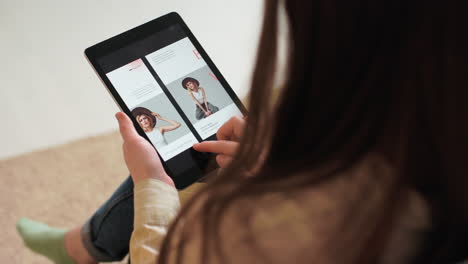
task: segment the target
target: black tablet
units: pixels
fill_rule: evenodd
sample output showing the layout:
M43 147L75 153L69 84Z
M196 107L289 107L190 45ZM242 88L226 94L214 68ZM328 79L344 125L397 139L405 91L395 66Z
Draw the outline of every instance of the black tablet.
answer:
M148 140L156 149L167 172L173 179L177 188L182 189L200 179L205 175L217 167L212 154L196 152L191 146L195 143L207 140L216 140L217 129L233 116L242 116L247 112L241 102L182 19L177 13L170 13L90 47L85 50L86 57L122 111L131 117L139 134Z

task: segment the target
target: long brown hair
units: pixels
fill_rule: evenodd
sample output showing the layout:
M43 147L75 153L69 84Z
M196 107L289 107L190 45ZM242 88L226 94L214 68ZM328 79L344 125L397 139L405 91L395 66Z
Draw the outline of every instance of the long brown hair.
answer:
M237 199L274 191L286 192L300 188L307 188L329 180L350 168L370 152L376 152L386 157L396 171L395 178L388 186L387 195L379 215L367 221L375 224L367 237L355 237L353 241L361 241L364 247L357 249L349 245L348 251L359 250L353 259L345 259L340 263L377 263L382 252L397 200L403 188L412 188L423 195L432 208L434 227L422 250L418 263L449 263L467 257L468 218L467 179L468 167L464 154L468 149L468 72L468 43L463 26L468 24L466 1L404 0L372 0L350 1L323 0L283 1L288 20L289 42L286 81L276 104L272 105L273 85L271 75L276 73L278 14L282 2L278 0L266 0L265 15L251 91L247 124L238 153L231 165L219 176L211 180L183 209L170 229L161 251L159 263L166 263L170 245L175 239L172 234L177 234L178 258L182 261L184 244L190 236L190 225L183 225L182 219L196 208L196 216L202 223L202 263L207 263L207 249L222 255L219 245L222 241L218 232L223 212ZM254 177L246 177L244 172L249 171L258 164L258 157L264 157L263 165ZM324 173L304 174L299 172L320 170ZM326 239L340 242L339 236ZM343 226L350 230L354 226Z

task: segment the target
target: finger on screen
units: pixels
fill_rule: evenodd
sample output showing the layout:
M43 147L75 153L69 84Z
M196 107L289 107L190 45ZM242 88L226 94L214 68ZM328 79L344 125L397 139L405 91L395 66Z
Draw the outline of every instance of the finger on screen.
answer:
M230 155L234 155L237 149L239 143L231 141L223 140L218 140L216 141L205 141L201 143L195 144L193 145L194 149L200 152L208 152L212 153Z

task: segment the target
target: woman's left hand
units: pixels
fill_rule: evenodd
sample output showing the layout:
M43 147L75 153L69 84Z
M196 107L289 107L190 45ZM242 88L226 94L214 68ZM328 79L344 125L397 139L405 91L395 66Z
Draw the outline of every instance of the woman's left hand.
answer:
M121 112L117 112L116 117L119 123L120 133L124 141L123 146L124 159L135 184L140 181L145 179L152 178L163 181L170 185L175 186L172 180L166 173L161 163L158 155L152 145L137 133L130 118L125 114Z

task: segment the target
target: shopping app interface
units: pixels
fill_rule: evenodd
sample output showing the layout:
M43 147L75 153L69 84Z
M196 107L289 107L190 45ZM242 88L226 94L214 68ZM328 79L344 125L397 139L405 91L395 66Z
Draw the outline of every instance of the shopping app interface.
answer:
M144 130L146 134L164 160L168 160L189 148L194 144L211 136L230 118L235 115L242 116L241 112L197 50L186 35L163 47L158 47L151 51L147 48L148 53L142 54L136 59L105 74L126 104L128 108L139 115L135 116ZM151 44L149 39L146 43L139 43L147 47Z

